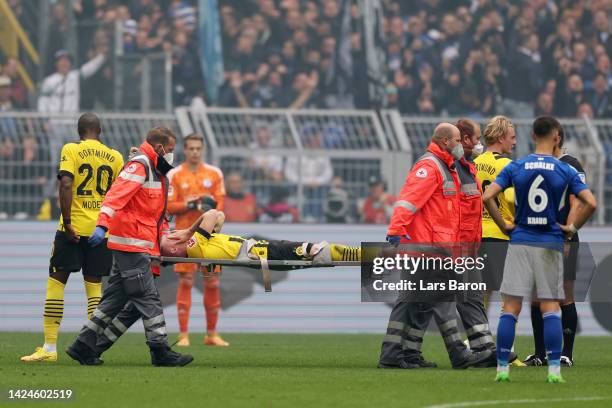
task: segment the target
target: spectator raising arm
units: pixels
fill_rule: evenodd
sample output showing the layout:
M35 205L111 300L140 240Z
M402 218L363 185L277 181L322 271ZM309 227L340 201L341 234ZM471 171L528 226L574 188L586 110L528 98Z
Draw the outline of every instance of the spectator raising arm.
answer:
M79 73L82 78L86 79L92 76L101 68L104 63L106 59L105 52L101 52L93 58L81 66Z
M317 71L313 71L310 75L306 81L305 85L297 98L289 107L291 109L301 109L307 102L313 94L318 84L319 80L319 75Z

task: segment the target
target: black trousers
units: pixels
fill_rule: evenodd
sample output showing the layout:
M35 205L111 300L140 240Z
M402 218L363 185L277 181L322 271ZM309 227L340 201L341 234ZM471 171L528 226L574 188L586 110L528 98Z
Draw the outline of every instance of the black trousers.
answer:
M148 254L113 251L113 263L108 285L97 308L81 330L77 339L99 353L98 344L112 344L133 322L142 317L148 344L153 347L167 346L167 331L161 301L152 275L150 258Z

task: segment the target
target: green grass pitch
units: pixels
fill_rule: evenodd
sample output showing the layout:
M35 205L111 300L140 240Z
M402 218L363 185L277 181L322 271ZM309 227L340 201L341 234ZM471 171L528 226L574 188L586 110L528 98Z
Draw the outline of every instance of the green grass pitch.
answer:
M192 346L183 350L194 355L196 361L184 368L152 368L143 333L126 334L104 357L105 365L98 367L81 367L61 351L58 363L23 364L18 360L21 355L32 352L41 342L42 334L0 332L0 405L20 407L27 406L67 405L74 407L221 407L369 407L378 406L425 407L429 406L452 407L460 406L581 407L612 406L612 358L610 337L578 337L575 354L576 366L563 371L567 384L545 384L546 368L511 368L511 383L501 384L493 383L495 369L451 370L441 339L436 335L427 335L424 351L426 357L437 362L440 367L436 369L406 370L380 370L376 365L382 335L310 334L227 334L223 336L233 344L228 349L201 346L202 335L192 335ZM75 395L70 402L7 402L7 390L21 388L56 389L72 389ZM532 350L531 338L517 338L516 348L522 357ZM75 333L60 333L60 351L75 337Z

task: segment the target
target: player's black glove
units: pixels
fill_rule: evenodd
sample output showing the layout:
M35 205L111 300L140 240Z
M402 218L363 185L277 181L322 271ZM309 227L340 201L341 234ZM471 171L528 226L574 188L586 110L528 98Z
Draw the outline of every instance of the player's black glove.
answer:
M192 210L199 209L200 199L198 198L190 200L189 200L186 207L188 210Z
M213 197L208 195L205 195L200 197L201 208L200 209L205 212L211 209L216 209L217 205L216 201Z

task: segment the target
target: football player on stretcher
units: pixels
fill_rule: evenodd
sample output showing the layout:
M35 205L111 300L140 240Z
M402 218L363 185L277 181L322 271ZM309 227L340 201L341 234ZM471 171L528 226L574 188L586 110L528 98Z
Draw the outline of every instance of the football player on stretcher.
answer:
M319 264L329 264L336 261L361 261L361 248L331 243L324 241L316 243L287 241L283 240L260 241L220 233L225 220L224 212L213 209L206 211L189 229L173 231L161 239L161 255L165 257L179 257L235 260L240 261L266 259L271 260L289 260L312 261L314 267Z

